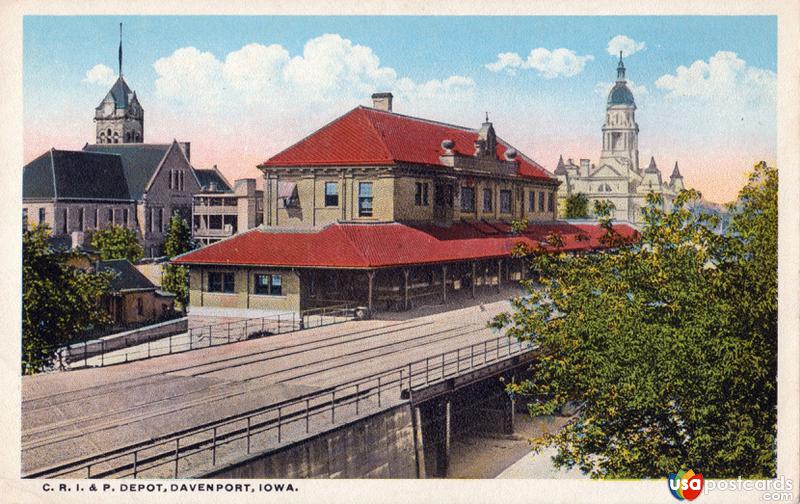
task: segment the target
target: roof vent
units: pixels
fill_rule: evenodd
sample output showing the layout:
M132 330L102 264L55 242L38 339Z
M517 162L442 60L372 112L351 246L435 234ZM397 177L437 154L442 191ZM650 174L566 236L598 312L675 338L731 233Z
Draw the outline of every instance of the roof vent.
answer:
M505 154L505 158L510 161L515 159L517 156L517 150L513 148L510 148L506 150Z
M210 181L208 185L208 190L211 192L216 192L217 190L217 185L216 181Z
M455 147L455 142L450 139L446 139L441 142L441 146L444 151L448 154L452 153L453 148Z

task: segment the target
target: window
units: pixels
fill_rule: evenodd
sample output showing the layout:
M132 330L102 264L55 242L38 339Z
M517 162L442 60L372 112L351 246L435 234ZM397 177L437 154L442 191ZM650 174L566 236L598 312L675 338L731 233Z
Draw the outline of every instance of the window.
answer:
M170 170L170 174L169 189L173 189L174 187L174 170Z
M278 296L282 295L282 279L281 275L273 274L274 275L262 274L255 274L255 282L254 293L260 295L267 295Z
M222 229L223 225L222 220L222 215L209 215L208 218L208 229Z
M493 189L484 188L483 191L483 212L493 212Z
M511 190L500 190L500 212L508 214L511 213L511 194L512 196Z
M234 293L235 289L234 273L222 272L208 272L208 292Z
M100 215L100 209L96 208L94 215L93 225L94 229L99 229Z
M553 194L552 192L548 192L547 195L547 203L548 211L550 212L554 211L554 207Z
M538 210L539 212L543 212L545 208L544 194L546 194L542 191L539 192Z
M85 210L82 206L79 210L78 215L78 230L83 232L84 228L85 214Z
M68 209L64 208L62 212L63 219L62 226L62 233L64 234L68 233L68 217L69 217L68 213Z
M428 184L421 182L416 182L415 187L415 205L420 206L428 206L429 202L428 197Z
M110 225L114 223L114 210L113 208L109 208L107 211L108 224Z
M535 210L535 191L529 191L528 194L528 211L530 212L534 212Z
M238 217L235 215L224 215L223 218L223 227L227 226L231 226L231 230L234 235L237 231L237 225Z
M373 186L371 182L361 182L359 185L359 192L358 207L359 217L371 217L373 214Z
M460 204L462 212L475 212L475 193L474 188L470 187L462 186L460 196Z
M338 183L334 182L325 182L325 187L324 204L326 207L331 206L338 206Z
M123 209L123 226L127 227L128 226L129 218L129 212L127 208Z
M139 316L143 316L144 312L143 301L141 297L137 297L137 313Z
M46 212L45 208L40 208L39 211L39 224L43 224L45 222L46 216Z
M165 232L165 209L161 207L158 211L158 228L162 234Z
M222 198L210 198L210 206L223 206L223 202Z
M237 202L236 198L232 197L228 198L223 198L223 206L233 207L237 207Z
M23 208L22 221L22 226L23 230L27 230L28 228L28 210L27 208Z

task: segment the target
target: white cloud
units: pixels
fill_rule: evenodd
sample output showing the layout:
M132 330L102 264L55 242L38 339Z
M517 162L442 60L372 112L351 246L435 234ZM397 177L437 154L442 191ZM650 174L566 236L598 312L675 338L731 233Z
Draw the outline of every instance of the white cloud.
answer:
M543 48L532 49L525 61L516 53L511 52L498 54L497 61L485 65L486 68L494 72L504 71L513 76L518 69L534 69L542 76L549 79L560 77L570 77L581 73L585 66L586 62L595 59L592 55L579 56L574 51L564 48L550 50Z
M657 87L666 91L669 97L692 97L715 103L723 103L741 106L748 104L753 105L770 105L774 103L776 92L776 74L771 71L750 66L734 52L718 51L715 55L711 56L708 61L696 60L688 67L679 65L674 74L665 74L655 81Z
M253 43L245 46L238 50L228 54L222 67L222 77L237 90L248 92L256 92L270 86L280 75L283 68L290 59L288 51L281 46L276 44L266 46L259 44Z
M614 56L618 56L621 50L623 56L625 57L629 56L646 48L645 42L638 42L624 35L617 35L609 41L607 49L608 53Z
M116 81L116 74L113 69L103 64L97 64L85 73L85 77L82 82L104 86L110 86Z
M154 69L158 75L155 84L157 94L175 99L182 102L192 102L199 99L208 102L218 99L221 86L222 63L210 52L202 52L193 47L184 47L176 50L168 57L158 59L154 64Z
M516 74L516 69L522 67L524 61L517 53L511 52L507 52L498 54L497 61L493 63L486 64L485 67L494 72L498 72L502 70L505 70L512 75Z
M399 99L452 98L454 93L469 94L476 85L472 79L461 76L451 76L444 79L417 83L407 77L400 77L393 68L381 65L380 59L369 47L357 44L336 34L325 34L307 41L301 54L293 56L282 46L277 44L267 45L252 43L226 55L223 61L209 52L201 52L192 47L180 48L169 56L159 59L154 65L157 74L156 91L160 97L192 102L207 107L235 107L237 103L248 104L258 103L276 107L290 114L311 106L334 105L340 109L343 103L361 102L375 91L392 91Z

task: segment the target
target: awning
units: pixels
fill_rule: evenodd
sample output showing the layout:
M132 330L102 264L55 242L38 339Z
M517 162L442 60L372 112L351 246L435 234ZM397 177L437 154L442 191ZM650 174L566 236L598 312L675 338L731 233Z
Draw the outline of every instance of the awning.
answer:
M293 197L296 190L296 182L278 181L278 199L289 199Z

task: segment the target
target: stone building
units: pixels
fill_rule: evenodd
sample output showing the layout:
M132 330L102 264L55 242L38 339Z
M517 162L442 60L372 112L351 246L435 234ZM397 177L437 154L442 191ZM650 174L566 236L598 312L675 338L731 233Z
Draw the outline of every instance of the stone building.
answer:
M567 198L580 192L588 198L590 212L596 200L607 200L614 204L615 209L614 218L619 221L635 223L642 222L641 210L646 204L646 195L651 192L660 193L664 200L664 209L671 209L671 202L684 185L683 180L676 162L668 182L662 178L661 171L652 157L646 169L641 169L639 162L639 128L635 118L636 106L633 94L628 86L625 77L626 71L621 54L617 69L617 79L608 96L605 122L602 128L602 148L598 165L592 164L589 159L581 159L577 165L570 159L565 163L561 156L554 173L561 183L558 192L559 203L563 205Z
M193 194L200 191L200 183L190 161L191 151L189 142L144 143L143 111L135 92L130 89L122 76L122 50L120 45L120 75L95 111L96 143L85 145L81 151L50 149L23 167L23 216L26 223L46 223L52 230L54 236L67 235L80 231L88 241L94 231L116 224L135 230L148 258L163 255L163 243L169 220L173 214L179 214L190 224Z
M192 234L195 241L202 245L207 245L263 224L263 191L257 188L257 179L237 179L232 186L218 170L216 166L211 169L197 169L195 172L201 184L201 192L194 194L192 208Z
M142 143L144 136L144 111L139 102L135 92L131 90L123 78L122 65L123 58L122 41L122 26L120 23L119 70L117 80L101 102L95 109L96 137L96 144L116 143Z
M543 167L498 137L488 117L478 130L394 113L390 93L374 94L373 106L354 109L262 163L265 207L263 226L177 257L173 263L190 266L190 313L225 316L258 316L347 303L363 305L369 309L406 309L418 304L445 302L454 295L475 296L509 281L517 281L527 273L521 260L510 257L517 242L539 248L550 233L561 233L566 250L583 250L599 247L600 228L593 225L572 225L557 221L555 194L559 183ZM633 230L623 226L622 231L632 236Z

